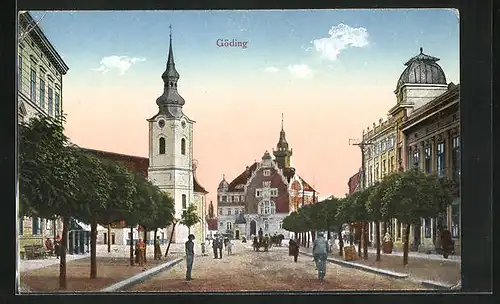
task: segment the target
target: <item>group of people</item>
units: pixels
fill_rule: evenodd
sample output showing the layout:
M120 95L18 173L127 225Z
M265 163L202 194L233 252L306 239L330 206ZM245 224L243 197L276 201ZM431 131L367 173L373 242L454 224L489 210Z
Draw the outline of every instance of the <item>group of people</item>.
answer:
M212 241L212 247L214 255L214 259L222 259L222 252L223 248L226 248L228 256L232 254L233 241L228 238L224 238L220 236L215 238Z
M61 241L59 235L57 235L53 242L50 238L46 238L45 242L45 246L48 251L52 254L56 256L57 259L59 259L60 253L60 249Z

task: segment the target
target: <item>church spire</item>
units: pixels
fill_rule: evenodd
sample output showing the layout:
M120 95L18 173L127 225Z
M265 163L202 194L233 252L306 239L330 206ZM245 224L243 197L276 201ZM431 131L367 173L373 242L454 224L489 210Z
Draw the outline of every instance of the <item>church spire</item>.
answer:
M182 113L182 107L185 103L184 97L180 96L177 90L177 83L180 76L175 67L174 57L173 53L172 30L172 26L170 25L169 49L167 62L166 66L166 70L163 72L162 77L164 84L164 91L162 95L158 98L156 102L160 109L160 111L170 116L179 117Z
M277 144L277 150L273 150L273 154L275 157L278 167L282 168L286 168L290 167L290 158L292 154L292 150L290 149L286 139L286 135L284 129L284 121L283 114L282 112L281 128L279 140Z

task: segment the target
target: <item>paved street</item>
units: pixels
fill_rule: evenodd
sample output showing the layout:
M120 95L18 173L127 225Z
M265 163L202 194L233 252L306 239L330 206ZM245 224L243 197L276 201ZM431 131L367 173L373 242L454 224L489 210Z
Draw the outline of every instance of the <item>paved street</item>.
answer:
M185 261L179 264L170 270L163 272L140 284L134 286L127 291L169 291L173 292L186 291L202 292L213 291L240 291L263 290L289 291L298 290L403 290L423 289L422 285L402 279L394 279L383 276L328 263L326 276L323 282L318 281L312 258L301 255L297 264L293 262L293 257L289 257L287 247L272 247L269 252L254 252L248 244L236 242L233 248L234 255L228 257L225 251L222 259L214 259L211 253L207 256L201 256L198 251L194 261L192 276L194 280L185 282Z

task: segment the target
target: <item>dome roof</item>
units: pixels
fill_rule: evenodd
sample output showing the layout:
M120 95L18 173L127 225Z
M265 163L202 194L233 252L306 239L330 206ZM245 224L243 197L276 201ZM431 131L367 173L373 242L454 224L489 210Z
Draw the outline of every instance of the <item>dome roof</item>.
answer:
M407 66L401 75L399 79L397 84L396 91L398 91L402 85L407 84L446 84L446 78L444 72L437 62L441 59L435 57L424 54L422 48L420 48L420 54L412 58L404 64Z
M227 190L229 186L229 183L225 180L225 176L223 176L223 180L219 183L218 190Z
M272 159L272 158L268 151L266 150L262 158L262 160L267 160Z

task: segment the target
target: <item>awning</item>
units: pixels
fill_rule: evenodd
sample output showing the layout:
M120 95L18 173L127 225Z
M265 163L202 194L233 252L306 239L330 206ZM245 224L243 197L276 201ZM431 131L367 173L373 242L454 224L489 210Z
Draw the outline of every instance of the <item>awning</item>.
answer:
M89 231L91 230L90 225L85 224L81 222L75 220L75 223L79 226L80 226L81 229L85 231Z

